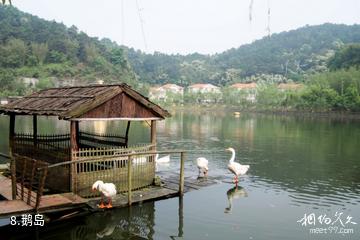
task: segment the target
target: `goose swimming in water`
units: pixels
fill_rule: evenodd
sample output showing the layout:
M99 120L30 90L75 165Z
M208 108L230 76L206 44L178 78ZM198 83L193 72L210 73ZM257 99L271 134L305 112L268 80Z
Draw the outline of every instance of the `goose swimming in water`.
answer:
M205 177L206 175L207 177L208 169L208 161L207 159L203 157L198 157L196 161L197 161L197 166L199 170L199 177L201 173L203 173Z
M159 154L156 154L155 158L155 162L158 163L169 163L170 161L170 155L167 155L163 157L159 158Z
M244 175L249 170L250 166L248 165L242 165L239 163L234 161L235 159L235 151L233 148L229 148L225 150L228 151L232 152L232 155L229 161L228 168L235 176L234 179L235 184L237 185L238 181L238 176L240 175Z
M105 183L102 181L98 180L93 184L92 189L93 191L97 191L96 190L101 192L101 202L99 206L99 208L112 208L112 197L113 197L117 194L116 187L113 183ZM108 198L109 201L107 205L104 205L103 201L104 195L107 199Z

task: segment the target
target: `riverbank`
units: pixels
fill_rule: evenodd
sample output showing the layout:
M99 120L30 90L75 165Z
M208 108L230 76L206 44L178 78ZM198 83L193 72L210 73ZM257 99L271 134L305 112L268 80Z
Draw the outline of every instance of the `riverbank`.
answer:
M338 119L353 119L360 120L360 112L333 111L322 112L318 111L294 110L281 110L279 109L263 110L252 108L254 109L243 109L239 107L235 106L230 106L222 104L190 104L192 105L186 104L182 105L163 106L172 114L176 114L178 112L184 112L184 111L197 114L206 114L233 113L237 112L237 113L255 114L281 115L287 116L310 117L314 117Z

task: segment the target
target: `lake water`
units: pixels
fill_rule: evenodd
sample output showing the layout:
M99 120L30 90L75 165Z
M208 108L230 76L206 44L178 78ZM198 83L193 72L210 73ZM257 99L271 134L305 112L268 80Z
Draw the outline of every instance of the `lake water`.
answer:
M30 239L29 234L35 239L132 239L360 239L360 121L287 116L242 114L239 118L225 112L187 113L178 112L172 117L158 125L158 149L180 149L193 150L187 156L185 169L187 178L196 178L197 174L195 159L201 156L209 160L209 176L218 180L218 184L186 193L183 198L175 198L152 202L147 202L131 207L93 214L66 222L37 229L21 229L16 233L5 230L1 236L13 239ZM247 175L241 177L238 189L231 182L232 176L226 167L231 153L223 151L228 147L233 147L237 153L237 161L251 166ZM68 125L64 122L43 119L39 120L40 132L66 132ZM145 123L137 123L130 129L132 142L147 142L149 138L149 130ZM1 152L6 151L8 121L7 117L0 117ZM115 131L121 127L113 123L108 124L97 124L82 126L102 132ZM31 119L23 118L16 122L18 130L31 132ZM178 171L177 158L172 160L169 166L161 166L161 171Z

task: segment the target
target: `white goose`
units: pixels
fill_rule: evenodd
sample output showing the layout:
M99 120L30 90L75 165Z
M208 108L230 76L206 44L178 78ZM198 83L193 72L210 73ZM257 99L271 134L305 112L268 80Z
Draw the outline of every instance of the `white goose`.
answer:
M234 161L235 159L235 151L233 148L229 148L225 150L228 151L232 152L232 156L230 160L229 159L228 169L235 175L234 179L236 186L238 182L238 176L246 174L246 173L250 167L249 165L241 165L241 164Z
M159 154L156 154L155 158L155 162L158 163L169 163L170 161L170 155L167 155L163 157L159 158Z
M147 158L144 156L138 155L134 155L132 159L132 163L135 164L139 165L144 164L147 162ZM136 153L135 151L131 151L131 153Z
M99 208L112 208L112 197L113 197L117 194L116 187L113 183L104 183L103 181L99 180L92 185L92 190L95 191L97 191L96 190L101 192L101 202L99 206ZM107 205L104 205L103 200L104 196L109 199L109 201Z
M199 170L199 177L201 173L203 173L205 177L206 175L207 177L208 169L208 161L207 159L203 157L198 157L196 161L197 161L197 166Z

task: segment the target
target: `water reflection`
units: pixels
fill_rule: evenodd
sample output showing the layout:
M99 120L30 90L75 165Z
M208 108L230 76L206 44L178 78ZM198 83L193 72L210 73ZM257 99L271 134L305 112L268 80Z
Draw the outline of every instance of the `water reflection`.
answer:
M98 134L105 134L106 132L107 122L105 121L94 121L90 123L94 124L93 125L93 129L95 130L94 132Z
M236 186L229 189L226 194L227 195L228 203L228 207L226 207L224 212L227 213L231 213L233 205L233 199L238 199L244 197L248 197L248 194L243 187L239 186Z
M25 239L44 239L65 240L102 239L154 239L155 211L154 202L150 202L135 206L130 208L114 209L107 211L95 213L82 218L49 224L41 228L8 226L0 229L0 233L1 239L12 239L16 240ZM16 230L17 234L13 234L14 230Z
M188 161L184 167L191 175L194 168L191 160L199 157L198 150L206 150L199 155L209 160L210 175L226 176L230 173L226 169L228 158L223 151L226 147L233 146L238 154L238 158L241 163L252 165L249 177L254 182L253 187L265 189L280 189L288 191L293 204L297 206L305 204L315 206L314 202L324 207L339 203L345 205L358 203L360 176L360 164L358 160L358 153L360 138L360 126L357 121L319 118L306 118L286 116L240 114L241 118L236 118L230 113L212 111L207 113L191 113L177 112L170 118L160 122L158 129L158 150L179 149L196 150L187 156ZM102 123L81 123L81 129L108 133L115 132L123 133L127 122L117 121ZM39 132L51 134L55 132L60 133L68 132L69 125L67 121L58 121L50 117L39 118ZM149 138L149 126L134 122L131 126L129 139L130 143L146 142ZM8 153L8 117L0 117L0 127L2 140L0 148L1 152ZM31 118L23 117L17 117L16 127L19 132L31 132L32 123ZM170 171L176 164L171 164L165 169ZM1 164L6 161L0 158Z

